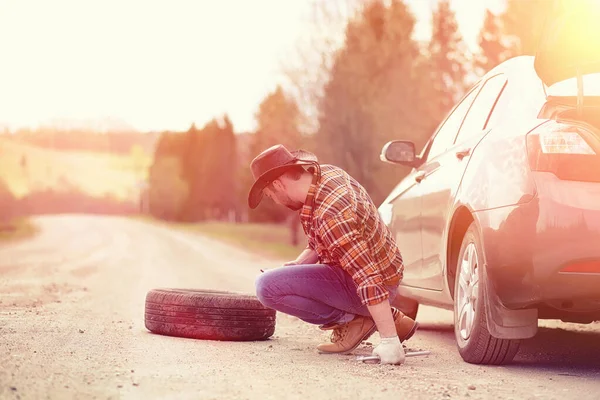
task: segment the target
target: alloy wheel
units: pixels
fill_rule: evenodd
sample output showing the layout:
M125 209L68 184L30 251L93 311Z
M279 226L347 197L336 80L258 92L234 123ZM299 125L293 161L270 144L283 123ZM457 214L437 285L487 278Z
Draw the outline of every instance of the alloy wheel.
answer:
M465 341L470 338L475 322L475 313L478 301L479 287L479 267L477 251L475 243L470 242L467 246L460 262L459 278L459 286L457 295L458 303L458 325L460 337Z

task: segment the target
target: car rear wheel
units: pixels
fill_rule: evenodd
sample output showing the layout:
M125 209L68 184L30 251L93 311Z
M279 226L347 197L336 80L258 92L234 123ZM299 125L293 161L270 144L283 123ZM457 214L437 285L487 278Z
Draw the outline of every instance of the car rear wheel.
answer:
M475 364L505 364L510 362L518 352L520 341L494 338L488 331L487 324L485 288L486 283L483 272L483 256L481 242L476 225L472 223L466 233L459 253L454 294L454 329L459 352L464 361Z

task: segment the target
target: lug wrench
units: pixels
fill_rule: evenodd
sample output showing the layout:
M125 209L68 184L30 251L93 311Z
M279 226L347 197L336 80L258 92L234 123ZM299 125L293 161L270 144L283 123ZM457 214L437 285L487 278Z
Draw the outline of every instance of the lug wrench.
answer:
M422 356L431 354L431 352L429 351L415 351L413 352L407 352L405 353L405 357L409 357ZM359 361L378 361L381 359L377 356L375 355L372 355L368 356L357 356L356 360Z

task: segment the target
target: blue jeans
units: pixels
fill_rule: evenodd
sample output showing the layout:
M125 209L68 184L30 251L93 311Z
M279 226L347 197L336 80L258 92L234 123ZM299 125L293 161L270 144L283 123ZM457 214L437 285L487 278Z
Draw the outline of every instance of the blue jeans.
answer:
M355 315L370 316L368 308L362 304L357 292L357 286L349 274L341 268L324 264L303 265L285 266L266 271L256 278L256 293L260 302L265 306L295 317L312 324L323 324L349 322ZM389 301L391 302L396 294L397 285L395 286L386 286L390 295Z

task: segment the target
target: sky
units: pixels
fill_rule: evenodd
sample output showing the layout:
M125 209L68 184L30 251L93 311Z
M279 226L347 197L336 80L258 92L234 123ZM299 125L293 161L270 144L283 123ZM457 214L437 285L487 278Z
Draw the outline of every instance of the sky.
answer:
M297 55L298 43L310 30L310 0L96 0L0 0L0 125L15 129L64 120L123 121L139 131L186 130L193 122L200 127L214 117L228 114L237 132L253 130L259 102L279 84L285 81L282 66ZM462 33L470 47L474 47L486 7L496 12L503 8L503 0L451 0ZM431 9L436 0L406 0L417 19L414 38L425 41L430 33Z

